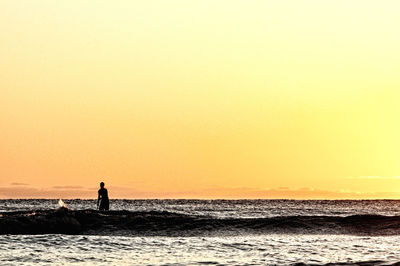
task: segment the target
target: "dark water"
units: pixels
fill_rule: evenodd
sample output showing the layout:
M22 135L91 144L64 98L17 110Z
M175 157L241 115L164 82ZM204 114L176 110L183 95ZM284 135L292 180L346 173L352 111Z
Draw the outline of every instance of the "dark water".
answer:
M95 200L64 200L70 209L67 213L78 220L82 225L97 226L95 231L76 231L74 235L67 234L41 233L33 235L28 233L0 235L0 265L133 265L292 265L299 263L314 265L343 263L340 265L391 265L400 261L400 217L400 201L318 201L264 200L214 200L111 200L112 213L100 214L95 211ZM58 207L57 200L0 200L0 232L8 226L21 226L40 220L43 226L46 222L66 223L70 221L55 211Z
M110 210L153 211L165 211L184 214L195 215L206 215L217 217L253 218L257 217L261 218L279 216L303 216L307 215L314 216L318 215L337 216L345 216L363 214L400 215L400 201L394 200L287 200L111 200L110 205ZM46 210L58 207L58 200L31 200L27 199L21 200L0 200L0 212L24 210ZM89 209L96 209L96 200L64 200L70 209L76 210Z

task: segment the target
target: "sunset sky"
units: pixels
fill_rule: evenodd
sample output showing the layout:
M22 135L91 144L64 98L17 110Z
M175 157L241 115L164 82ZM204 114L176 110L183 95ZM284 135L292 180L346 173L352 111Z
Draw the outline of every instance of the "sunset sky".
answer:
M400 1L284 1L187 0L107 1L24 1L2 0L0 8L0 198L34 197L39 198L95 198L99 182L104 181L112 198L400 198Z

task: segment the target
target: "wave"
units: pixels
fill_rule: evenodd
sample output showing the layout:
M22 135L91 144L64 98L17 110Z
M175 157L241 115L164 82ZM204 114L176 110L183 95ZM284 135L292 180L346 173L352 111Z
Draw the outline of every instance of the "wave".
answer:
M328 264L313 264L299 263L295 263L290 266L399 266L400 264L400 262L390 262L378 260L372 260L370 261L350 262L326 263Z
M217 218L209 216L198 216L169 212L163 212L151 211L147 212L129 211L115 211L101 212L94 210L70 210L62 208L55 210L21 211L0 213L0 234L77 234L102 235L162 236L185 236L218 235L263 234L342 234L375 236L380 235L400 235L400 216L364 215L354 215L345 217L339 216L283 216L264 218Z

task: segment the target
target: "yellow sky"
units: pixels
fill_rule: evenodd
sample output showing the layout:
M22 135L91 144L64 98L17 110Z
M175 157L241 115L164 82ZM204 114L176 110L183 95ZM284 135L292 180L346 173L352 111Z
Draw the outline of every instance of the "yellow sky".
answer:
M51 1L21 1L3 0L0 6L0 197L57 197L58 193L66 197L89 197L101 181L105 181L113 197L228 197L353 198L400 197L400 30L400 1L186 1Z

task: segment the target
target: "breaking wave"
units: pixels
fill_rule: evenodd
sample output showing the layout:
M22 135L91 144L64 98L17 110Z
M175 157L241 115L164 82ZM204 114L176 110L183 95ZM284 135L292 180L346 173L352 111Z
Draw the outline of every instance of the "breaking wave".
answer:
M400 235L400 216L365 215L339 216L283 216L264 218L217 218L210 216L198 216L167 212L150 211L146 212L128 211L115 211L101 212L93 210L70 210L61 208L57 210L24 211L14 212L4 212L0 214L0 234L71 234L94 235L121 235L144 236L184 236L217 235L264 234L338 234L361 235Z

